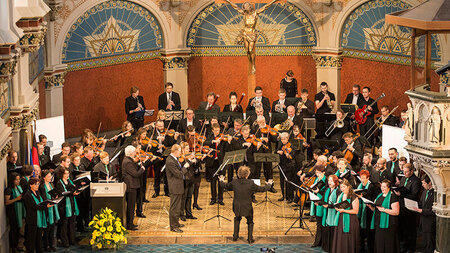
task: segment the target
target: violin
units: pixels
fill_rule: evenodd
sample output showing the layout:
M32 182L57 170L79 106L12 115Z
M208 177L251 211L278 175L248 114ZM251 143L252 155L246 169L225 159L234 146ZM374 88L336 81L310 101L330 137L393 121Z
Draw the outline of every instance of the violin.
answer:
M176 132L175 131L174 129L169 129L171 130L167 130L165 134L169 136L174 136Z
M148 155L149 159L152 159L154 157L158 159L159 160L163 160L163 158L155 155L153 153L144 151L145 150L140 150L140 158L146 158Z
M289 141L288 143L283 145L282 148L283 153L288 157L286 158L292 159L291 153L293 150L291 146L291 144Z

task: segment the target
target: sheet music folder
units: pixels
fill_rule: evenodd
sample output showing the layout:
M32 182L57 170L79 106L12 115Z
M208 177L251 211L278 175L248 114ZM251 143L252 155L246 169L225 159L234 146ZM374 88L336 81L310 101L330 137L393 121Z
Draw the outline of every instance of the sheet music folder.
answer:
M175 121L179 121L183 119L184 111L182 110L178 110L180 111L165 111L165 120L169 121L171 120Z
M254 158L255 162L275 162L279 163L280 162L280 158L279 154L265 153L254 153Z
M246 153L246 149L242 149L240 150L239 150L227 152L225 154L223 161L228 161L227 164L232 164L244 162Z

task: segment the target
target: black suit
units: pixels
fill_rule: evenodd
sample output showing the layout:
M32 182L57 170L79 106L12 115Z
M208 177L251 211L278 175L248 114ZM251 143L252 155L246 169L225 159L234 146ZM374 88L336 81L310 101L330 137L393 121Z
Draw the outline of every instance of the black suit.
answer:
M277 112L282 112L286 113L287 111L287 107L292 104L287 102L286 98L283 102L283 105L285 105L285 107L281 109L283 110L276 111L276 105L280 103L279 100L274 101L272 104L272 109L271 111L272 113Z
M167 97L167 93L165 92L160 95L158 101L158 110L171 111L176 111L181 109L181 102L180 97L178 93L172 91L171 98L174 104L171 109L167 109L168 101Z
M433 253L435 249L436 225L436 215L433 211L432 208L434 200L434 196L435 194L434 189L430 189L427 194L426 190L423 191L421 197L419 201L419 206L422 210L422 213L420 213L420 223L419 227L422 231L424 247L424 253Z
M368 117L367 115L367 119L365 123L360 125L360 132L361 136L364 136L368 131L375 123L374 122L374 116L379 112L377 103L373 103L375 104L372 107L372 111L370 111L371 113ZM364 105L370 106L368 105L372 104L375 100L371 98L370 98L367 100L366 101L363 97L361 109ZM368 141L373 145L373 134L369 139Z
M187 118L185 118L181 120L178 125L178 132L182 134L185 134L187 131ZM193 125L195 128L196 132L197 132L201 129L201 125L200 121L195 118L193 120Z
M253 239L252 233L254 224L253 221L252 195L256 192L263 192L268 191L271 187L270 185L260 186L256 185L251 179L246 179L240 178L228 183L220 182L220 186L228 190L234 190L233 209L234 214L235 212L234 227L234 233L233 237L237 238L239 234L239 227L242 216L246 216L248 227L248 238Z
M60 163L60 159L62 155L62 152L59 153L54 155L53 154L52 161L52 162L54 166L54 168L58 167Z
M40 202L40 194L38 190L35 195L30 189L28 192L23 195L23 198L26 210L26 224L25 245L28 252L41 252L42 244L42 238L43 228L37 228L37 220L38 219L37 212L46 210L48 208L45 206L36 204L35 199L34 201L33 194Z
M226 152L229 148L228 143L222 140L217 144L212 142L215 138L214 134L211 134L205 142L204 146L208 146L217 150L211 152L212 157L205 157L206 177L207 181L210 181L211 197L211 201L223 201L223 189L218 182L218 176L213 177L214 174L219 167L223 162L224 157ZM225 175L226 171L227 170L223 170L217 174L220 175Z
M136 203L137 191L140 187L141 183L141 177L145 170L137 165L129 156L125 156L122 162L122 174L123 180L127 187L126 191L127 195L127 227L132 227L134 218Z
M417 212L411 211L405 207L404 200L406 198L417 201L419 201L419 192L421 188L421 182L419 178L413 174L408 180L404 176L400 181L400 186L403 186L409 190L408 192L404 193L400 192L400 211L399 220L400 242L400 246L402 250L415 252L416 246L416 238Z
M314 102L308 99L307 99L305 103L303 104L308 108L304 109L306 108L301 109L299 116L303 118L309 118L313 117L314 113L315 113L315 109ZM298 110L297 109L298 103L302 101L300 98L295 104L296 112L297 114Z
M271 108L270 106L270 102L268 98L263 96L262 95L261 102L265 113L267 113L269 112ZM253 110L255 110L255 108L252 104L252 101L256 98L254 97L250 99L248 105L246 109L246 111Z
M231 106L232 105L229 104L225 105L222 112L231 112ZM241 105L237 104L235 110L235 112L238 112L243 113L243 109ZM231 122L231 119L230 120Z
M206 108L208 104L208 102L204 101L202 101L199 106L198 109L201 110L206 110ZM220 112L220 106L219 106L216 104L215 104L211 106L213 107L212 108L208 110L215 111L218 113Z
M386 167L393 175L395 180L395 177L400 173L399 160L397 159L394 161L387 161L386 166Z
M363 101L363 97L361 93L358 96L357 100L357 104L355 104L359 107L357 108L362 108L364 102ZM351 104L352 104L353 98L353 93L349 93L346 97L346 98L344 102L344 103Z
M184 179L187 172L187 169L181 166L177 159L171 155L169 155L166 160L166 167L167 179L169 184L170 200L170 209L169 213L170 227L172 229L179 228L180 226L179 222L179 218L181 214L181 208L184 191Z
M134 97L130 96L126 98L125 103L125 111L127 115L127 120L131 122L136 132L140 127L144 126L144 120L143 115L139 116L140 112L136 112L130 113L130 111L136 109L138 106L138 102L140 103L143 108L143 110L145 110L145 106L143 97L141 96L137 96L137 98L132 98Z
M111 177L116 177L117 173L115 167L110 164L108 164L108 172L104 163L100 162L93 167L93 172L95 172L99 173L98 178L101 179L106 179L107 175L108 175Z

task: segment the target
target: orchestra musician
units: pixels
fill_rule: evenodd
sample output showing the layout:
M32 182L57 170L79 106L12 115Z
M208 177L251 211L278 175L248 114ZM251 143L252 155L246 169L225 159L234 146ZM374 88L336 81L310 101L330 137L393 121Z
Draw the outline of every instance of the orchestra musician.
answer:
M316 114L322 114L329 113L331 112L336 100L335 99L335 95L332 93L328 91L328 85L325 81L320 84L321 92L317 93L314 98L315 102L316 110ZM316 139L322 139L324 136L326 128L327 122L328 121L316 121L316 130L317 134Z
M300 116L302 118L311 118L315 112L314 106L314 102L308 99L308 90L306 89L302 89L301 92L301 99L298 100L295 105L296 110L296 114Z
M228 143L229 141L229 151L234 151L242 149L240 146L235 149L232 143L233 140L237 140L241 135L241 131L243 124L242 119L238 118L233 120L233 127L228 129L226 133L227 134L229 138ZM243 165L243 163L232 163L234 164L227 165L227 178L230 183L233 179L235 171L237 176L237 171L239 167Z
M295 114L295 108L293 105L289 105L287 108L287 120L289 120L289 130L292 130L292 127L295 125L299 126L299 127L303 125L303 119L299 116Z
M383 125L397 126L399 124L399 120L397 116L391 114L389 116L390 110L388 105L384 105L383 107L382 105L380 112L381 112L381 116L376 119L380 122L384 122Z
M374 124L374 115L378 114L378 112L379 112L377 103L376 103L372 106L369 105L376 101L374 99L370 97L370 88L366 86L362 89L363 101L362 106L367 105L367 110L371 112L371 114L367 116L367 119L365 123L360 125L360 132L361 136L365 136L366 134ZM372 136L368 139L369 143L373 144L373 136Z
M350 127L350 123L347 117L344 118L344 113L342 109L338 109L336 112L336 121L334 122L334 126L329 126L335 128L330 132L329 137L329 139L333 140L337 140L339 143L340 147L342 147L344 143L342 142L342 138L345 133L350 132L351 128ZM343 123L342 127L338 126L338 122L339 123L341 122Z
M223 111L224 112L236 112L243 113L243 109L241 105L238 102L237 93L233 91L229 93L229 101L230 103L224 106Z
M201 127L201 124L199 120L195 118L194 109L190 107L188 107L185 111L186 117L179 122L178 127L178 132L182 134L185 134L187 130L188 126L194 126L195 130L196 131L200 131Z
M247 108L246 107L246 112L250 111L254 111L258 106L262 106L263 110L268 113L270 110L270 102L268 98L263 96L263 91L261 87L260 86L256 86L254 90L255 94L255 97L254 97L249 100Z
M289 181L294 182L295 180L295 174L296 170L295 165L295 161L293 155L293 149L289 147L288 142L289 144L289 135L286 131L280 134L280 141L277 146L277 152L280 156L280 161L279 165L283 171ZM295 189L293 185L285 182L285 179L283 175L280 175L280 183L282 195L282 199L286 199L287 203L292 203L294 199L294 191Z
M249 118L247 121L250 126L253 127L257 125L257 120L256 122L257 117L262 116L264 116L267 124L269 123L270 117L268 112L264 111L263 107L261 106L257 106L254 111L250 111L250 114L248 111L246 117L250 117ZM253 113L254 112L254 115Z
M160 95L158 99L158 110L173 111L177 111L181 109L181 102L180 97L178 93L173 91L173 85L170 81L165 84L165 92Z
M361 93L360 92L360 86L359 84L355 84L352 88L352 93L347 94L346 98L344 102L344 103L349 104L353 104L358 106L358 108L362 108L363 104L363 97Z
M184 193L182 198L180 219L184 221L187 219L196 219L198 218L193 216L191 207L195 181L194 173L199 173L201 160L197 160L195 157L195 152L191 151L188 142L181 142L182 156L178 159L182 167L187 163L188 165L187 172L184 176Z
M293 98L297 96L298 92L297 85L297 81L294 77L294 74L292 70L288 70L285 77L280 82L280 89L284 89L286 92L286 97Z
M126 98L125 103L125 111L127 115L127 120L131 122L133 126L134 129L138 129L144 125L144 115L145 107L144 100L142 96L139 96L139 88L136 86L132 86L130 89L130 96Z
M272 113L276 112L279 113L286 113L287 109L287 106L289 106L289 104L286 100L286 91L282 88L281 87L278 93L278 100L275 100L272 105Z
M354 136L352 132L348 132L343 135L343 138L345 143L343 149L344 157L348 157L348 161L354 171L359 171L360 165L360 159L362 159L363 155L363 151L361 142L359 141L357 136Z
M220 111L220 106L215 103L216 100L218 95L217 95L213 92L208 92L206 96L207 100L208 101L202 101L199 106L198 109L201 110L209 110L216 111L218 114Z

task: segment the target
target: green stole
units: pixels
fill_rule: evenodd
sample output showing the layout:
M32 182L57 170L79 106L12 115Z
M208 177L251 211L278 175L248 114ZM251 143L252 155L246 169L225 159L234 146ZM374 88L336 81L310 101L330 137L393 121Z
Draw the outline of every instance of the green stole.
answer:
M48 209L48 221L50 225L54 224L60 219L59 212L57 206L57 204L56 204L49 208ZM47 187L44 182L45 195L46 193L46 198L50 200L51 199L51 195L48 192L52 190L53 190L53 188L51 184L49 184L50 188L51 189L47 189Z
M361 228L365 229L367 226L367 219L366 215L367 211L367 208L363 201L360 201L359 204L358 218L360 219L360 224ZM363 187L362 183L359 184L357 188L358 189L368 189L370 184L370 181L368 181L365 187L364 185Z
M380 222L379 227L382 228L389 228L389 214L388 214L384 212L380 212ZM391 191L389 191L382 203L382 207L386 209L390 209L390 203L391 195ZM375 225L375 210L373 213L371 225L371 229L374 229ZM382 195L382 193L380 193L374 202L376 202Z
M40 228L47 228L47 223L45 214L45 210L41 210L37 209L37 227ZM37 198L33 193L31 190L31 194L37 206L38 205L43 201L41 196L39 196L39 201Z
M343 232L348 233L350 229L350 214L346 213L343 213ZM337 212L337 214L335 217L335 224L337 225L339 221L340 212ZM344 193L341 193L338 198L337 203L343 202L342 201ZM348 201L351 205L350 199L347 198L345 201ZM348 208L344 210L350 210L352 209Z
M316 216L321 217L322 217L325 209L324 207L319 205L317 207L313 202L311 206L311 210L310 212L313 217L314 213ZM326 181L326 177L324 176L322 179L323 183L324 182ZM319 193L317 193L317 196L321 198L323 196ZM314 182L314 184L318 182L319 180L317 177ZM322 189L318 189L321 190L324 188L322 186Z
M390 169L392 174L394 174L395 161L392 161L391 168L392 169Z
M337 226L337 223L335 223L335 217L337 213L337 211L333 208L327 208L326 211L324 211L322 222L323 226ZM326 194L325 192L325 196L324 201L329 204L333 204L336 203L337 197L337 186L335 189L331 190L328 187ZM328 201L327 199L328 197Z
M334 174L339 177L340 177L341 173L340 174L340 170L336 170L338 171ZM347 169L345 169L343 173L347 172Z
M73 214L72 209L72 208L69 196L66 196L66 208L65 217L71 217L74 215L78 216L79 212L76 199L73 195L74 206L75 210ZM60 179L60 181L64 189L64 191L67 191L66 187L62 179ZM69 179L68 178L68 182L73 185L74 185L72 181Z
M25 215L25 210L24 205L22 201L15 201L14 204L17 222L19 228L21 228L23 224L22 222ZM16 198L23 193L23 191L20 185L17 186L13 188L12 189L12 198L14 199Z

